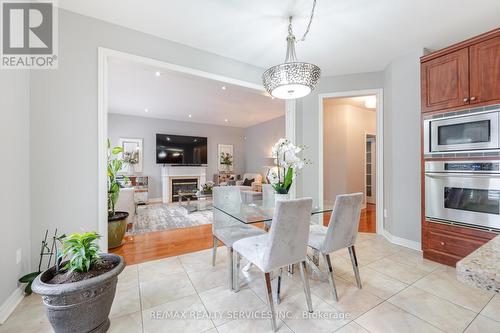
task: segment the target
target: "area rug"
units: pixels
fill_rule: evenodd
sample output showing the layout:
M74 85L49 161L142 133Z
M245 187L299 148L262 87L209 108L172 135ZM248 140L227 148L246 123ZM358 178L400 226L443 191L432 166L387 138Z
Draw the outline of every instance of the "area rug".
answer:
M187 210L175 203L170 204L153 204L138 206L136 215L132 218L133 224L133 228L126 233L130 235L181 228L197 226L212 223L213 219L213 214L212 210L199 211L188 214Z

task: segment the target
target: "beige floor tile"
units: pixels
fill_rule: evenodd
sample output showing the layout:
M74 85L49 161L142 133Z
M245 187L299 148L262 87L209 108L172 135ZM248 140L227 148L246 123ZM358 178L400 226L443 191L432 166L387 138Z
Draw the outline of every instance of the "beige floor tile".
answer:
M389 299L388 302L393 304L447 332L462 332L474 318L477 315L473 312L455 304L445 300L425 291L413 286L411 286Z
M455 270L438 270L428 275L415 283L415 286L428 292L478 313L485 306L494 295L494 292L489 292L468 286L465 284L457 280Z
M191 271L187 273L193 285L198 292L202 292L219 286L228 285L228 273L227 268L219 268L215 270L197 271Z
M423 271L430 272L443 267L444 265L428 260L423 258L422 252L415 251L410 249L405 249L386 257L389 259L397 262L403 264L414 266Z
M368 331L353 321L339 329L340 330L336 330L335 333L369 333L369 331Z
M197 271L218 270L216 269L227 268L227 248L224 246L219 246L217 250L216 261L216 265L212 267L212 250L210 249L184 255L178 257L186 271L190 272Z
M345 318L344 314L325 302L320 298L313 294L312 299L313 313L308 313L306 300L304 295L297 295L291 298L284 300L277 308L278 311L287 315L284 320L288 327L295 333L309 333L313 332L318 333L325 332L331 332L347 324L351 320Z
M132 265L130 266L126 266L124 270L122 272L118 277L117 290L121 290L128 289L135 286L138 286L139 281L138 276L138 265Z
M184 269L177 257L169 258L146 262L138 265L139 277L139 283L147 282L157 280L163 279L169 275L184 272Z
M401 247L397 245L391 243L384 239L372 239L370 240L366 240L360 243L355 246L357 251L357 252L364 251L376 251L384 256L390 255L400 251Z
M496 294L498 295L494 296L481 312L481 315L485 316L489 318L497 321L500 322L500 294Z
M142 316L141 311L130 314L124 316L111 318L111 325L108 331L110 333L142 333Z
M377 305L383 301L382 299L363 289L358 289L356 285L339 278L336 278L335 282L339 300L337 303L333 298L332 291L328 282L323 282L319 284L315 283L314 287L312 288L312 292L321 298L330 305L334 307L339 311L344 313L349 314L351 320L354 319Z
M355 242L359 243L364 242L362 241L369 240L378 239L383 236L380 236L375 233L369 233L359 232L357 236L357 241Z
M374 262L367 266L368 267L381 273L396 279L407 284L411 284L430 273L408 265L402 264L385 258Z
M258 319L239 319L233 320L216 328L219 333L247 333L268 332L272 332L271 322L270 319L264 318ZM283 321L279 320L277 322L278 329L277 332L282 333L293 333L284 323Z
M140 282L140 289L142 305L142 309L147 309L163 303L169 302L178 299L197 293L188 277L187 273L182 272L180 273L171 274L160 280L155 280L147 282Z
M206 331L214 327L201 301L197 295L192 295L174 301L162 304L142 312L145 333L159 333L163 332L168 333L178 332L187 333L198 333Z
M423 332L430 333L436 333L443 332L428 323L405 311L387 302L384 302L356 319L355 322L371 332L375 333L379 332L384 333L398 333L402 332L409 333L419 333Z
M125 315L140 311L141 307L139 292L139 285L127 289L121 290L117 290L112 306L110 313L110 318L115 317L121 317Z
M289 274L284 270L282 277L281 290L280 294L282 300L292 297L300 293L304 293L303 285L300 277L300 273L298 272L295 274ZM263 302L267 304L267 289L265 285L264 274L259 272L256 277L251 279L246 285L251 288ZM277 278L277 272L273 277L271 285L273 293L273 297L276 297L278 279Z
M483 316L479 315L474 320L469 326L466 330L465 333L496 333L500 332L500 323L498 322Z
M367 291L383 299L387 299L408 286L408 285L400 281L378 272L370 268L366 267L360 267L360 275L362 283L362 288ZM341 277L352 283L356 283L355 277L353 272L349 272Z
M52 332L52 329L47 319L44 306L43 306L41 297L35 294L31 294L33 295L25 297L3 325L0 325L0 332L5 333L9 332L16 333L23 332L29 333L48 332Z
M221 286L198 294L209 313L215 314L220 317L213 320L215 325L219 326L231 320L231 313L235 311L254 311L266 308L265 304L253 291L248 288L244 288L236 293L228 289L227 286Z
M370 264L385 257L385 255L374 249L370 249L369 247L361 247L360 245L356 245L355 249L359 267L360 266L365 266ZM333 253L334 256L340 256L345 260L350 263L350 256L347 249L343 249Z

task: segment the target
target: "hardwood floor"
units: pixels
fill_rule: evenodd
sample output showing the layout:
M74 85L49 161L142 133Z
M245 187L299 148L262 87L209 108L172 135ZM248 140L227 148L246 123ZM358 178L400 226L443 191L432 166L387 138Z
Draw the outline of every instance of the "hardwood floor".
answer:
M118 248L109 250L111 252L123 256L127 264L131 265L153 260L204 250L212 247L212 238L211 225L200 226L155 232L141 234L133 236L126 236L124 245ZM376 229L375 210L375 205L368 204L366 209L362 211L360 219L359 231L374 233ZM331 214L324 214L324 222L327 226Z

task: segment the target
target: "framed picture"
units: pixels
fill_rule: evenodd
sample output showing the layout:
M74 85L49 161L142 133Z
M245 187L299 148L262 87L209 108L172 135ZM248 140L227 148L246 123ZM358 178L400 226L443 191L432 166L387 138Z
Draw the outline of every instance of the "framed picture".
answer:
M119 143L123 150L122 156L121 157L125 162L122 169L122 172L131 174L134 173L141 173L143 169L143 139L131 138L120 138Z
M218 163L218 171L232 172L234 169L234 162L233 145L229 144L218 144L218 153L217 157Z

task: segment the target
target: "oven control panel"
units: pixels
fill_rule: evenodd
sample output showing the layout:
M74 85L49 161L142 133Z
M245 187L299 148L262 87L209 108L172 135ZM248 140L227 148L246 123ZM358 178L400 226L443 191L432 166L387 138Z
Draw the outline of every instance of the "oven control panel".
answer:
M466 173L493 173L495 174L500 173L500 160L496 160L486 161L425 161L425 172L460 173L458 172Z

